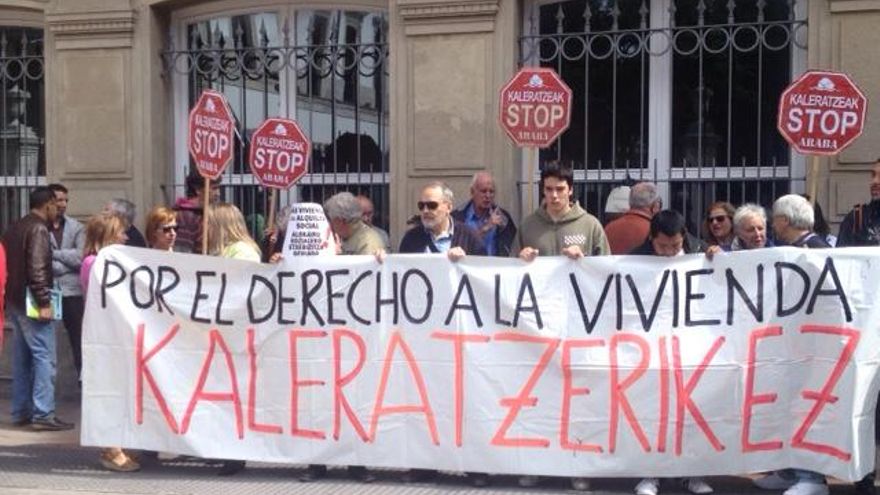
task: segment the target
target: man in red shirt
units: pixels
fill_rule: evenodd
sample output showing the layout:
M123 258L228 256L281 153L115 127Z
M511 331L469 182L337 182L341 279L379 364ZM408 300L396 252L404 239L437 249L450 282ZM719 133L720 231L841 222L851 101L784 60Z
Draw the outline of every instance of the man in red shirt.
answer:
M642 182L634 185L630 191L629 201L630 209L620 217L605 225L605 231L612 254L617 255L629 254L632 250L644 243L648 236L651 220L655 214L662 209L662 201L658 195L656 185L649 182Z

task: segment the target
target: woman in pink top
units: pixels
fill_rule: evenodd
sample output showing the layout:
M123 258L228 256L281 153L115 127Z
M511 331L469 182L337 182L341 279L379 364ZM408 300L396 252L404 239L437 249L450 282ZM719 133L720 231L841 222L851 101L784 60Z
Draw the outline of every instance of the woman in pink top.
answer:
M102 213L94 216L87 223L85 229L85 236L84 257L81 268L80 279L84 294L88 296L88 289L90 273L99 251L107 246L115 244L124 244L127 239L125 221L118 215ZM101 464L109 470L125 472L136 471L140 469L140 465L130 456L119 447L108 447L103 449L100 458Z

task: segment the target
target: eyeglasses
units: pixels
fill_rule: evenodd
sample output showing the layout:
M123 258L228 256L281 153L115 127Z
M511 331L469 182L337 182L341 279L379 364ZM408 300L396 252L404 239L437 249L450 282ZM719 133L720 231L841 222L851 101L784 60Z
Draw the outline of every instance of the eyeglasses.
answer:
M417 208L419 212L426 208L430 211L436 210L439 206L439 202L435 201L417 201Z
M167 234L171 232L177 232L178 228L178 225L165 225L167 226L162 226L161 229L163 233Z
M709 217L708 219L710 223L722 223L725 219L729 218L727 216L723 215L719 216Z

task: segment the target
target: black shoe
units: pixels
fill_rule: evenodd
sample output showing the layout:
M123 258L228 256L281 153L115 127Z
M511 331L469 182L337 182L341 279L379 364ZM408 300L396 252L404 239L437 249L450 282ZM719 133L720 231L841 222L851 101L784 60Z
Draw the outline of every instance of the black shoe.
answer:
M409 483L426 482L432 480L436 475L438 471L426 469L411 469L402 474L402 483Z
M874 482L874 473L871 473L864 478L860 480L854 484L855 489L854 492L858 495L876 495L876 490Z
M245 468L246 462L237 460L228 460L223 462L222 466L218 472L218 476L231 476L236 474L241 471Z
M26 418L14 419L12 424L16 427L23 427L31 425L32 421L30 417L24 417Z
M327 469L325 465L309 465L304 473L298 478L300 482L309 483L325 477L327 474Z
M489 486L490 482L489 474L483 473L467 472L466 476L472 486L477 488L481 488Z
M34 418L31 422L30 426L32 430L39 431L59 431L70 430L74 428L75 424L65 422L56 417L50 418Z
M364 466L349 466L347 469L349 476L353 479L358 481L362 483L371 483L375 481L376 477L369 469Z

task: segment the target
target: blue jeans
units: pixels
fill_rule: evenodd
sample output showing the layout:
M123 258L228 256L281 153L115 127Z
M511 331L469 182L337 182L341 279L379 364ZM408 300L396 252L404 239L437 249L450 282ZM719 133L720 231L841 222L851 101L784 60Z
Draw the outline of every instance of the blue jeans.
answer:
M17 308L9 308L9 319L13 328L13 351L12 416L14 420L33 419L51 419L55 412L56 343L55 329L52 321L40 321L29 318Z

